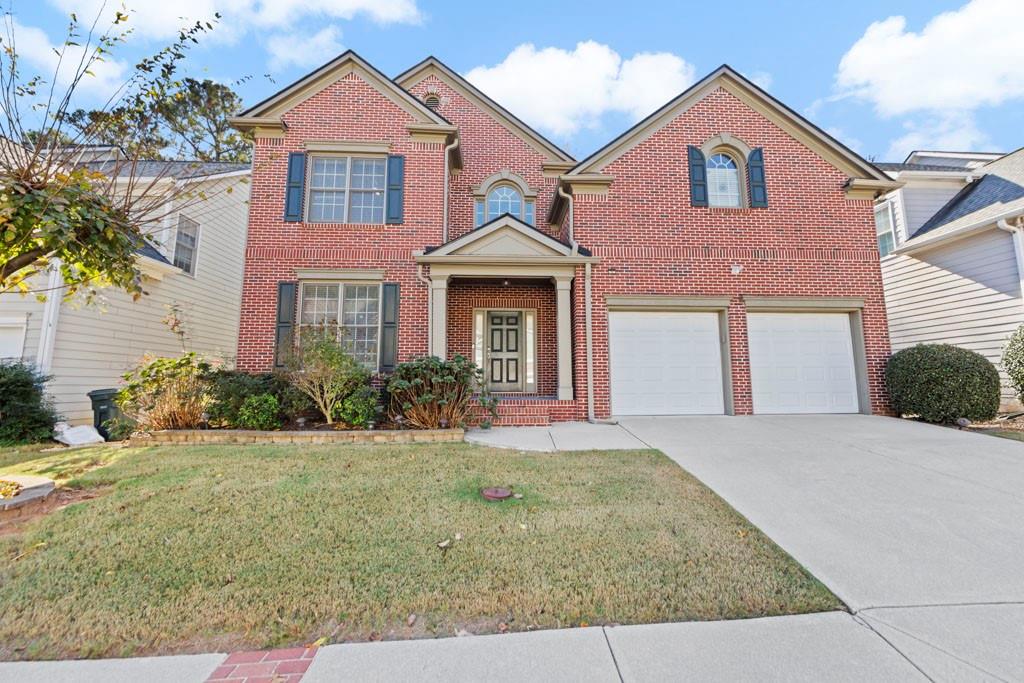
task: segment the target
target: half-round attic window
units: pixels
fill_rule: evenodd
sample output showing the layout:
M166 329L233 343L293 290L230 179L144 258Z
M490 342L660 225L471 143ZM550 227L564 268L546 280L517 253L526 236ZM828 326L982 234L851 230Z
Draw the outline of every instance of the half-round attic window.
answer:
M437 95L431 94L424 97L424 103L429 109L435 110L439 107L440 103L440 99Z

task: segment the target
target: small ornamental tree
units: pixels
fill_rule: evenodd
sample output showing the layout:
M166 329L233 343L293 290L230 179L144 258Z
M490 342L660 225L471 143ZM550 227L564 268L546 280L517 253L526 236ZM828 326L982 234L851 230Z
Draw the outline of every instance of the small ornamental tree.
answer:
M35 276L54 268L62 275L59 295L70 296L82 290L87 301L103 286L116 286L138 297L143 293L135 253L150 232L161 228L165 218L208 198L191 183L171 178L169 166L155 172L139 161L161 153L154 146L174 139L196 127L186 122L179 131L168 126L166 116L181 116L181 108L209 89L200 84L196 89L177 79L177 71L188 50L214 24L198 22L182 30L172 44L136 64L129 77L101 108L82 114L73 109L78 90L130 35L125 12L109 12L113 22L103 30L104 6L92 25L82 25L72 13L52 74L24 74L15 33L18 25L11 11L0 21L0 292L35 293L40 299L50 294ZM114 150L100 162L86 163L83 152L100 144ZM218 132L214 133L216 155L237 141ZM178 148L190 149L201 141L192 133ZM167 136L154 143L154 131Z
M1003 353L1002 364L1018 397L1024 397L1024 324L1012 334Z
M305 329L300 335L297 347L286 359L286 371L290 383L312 400L329 425L333 424L345 400L360 387L368 384L370 377L369 371L344 350L330 330Z

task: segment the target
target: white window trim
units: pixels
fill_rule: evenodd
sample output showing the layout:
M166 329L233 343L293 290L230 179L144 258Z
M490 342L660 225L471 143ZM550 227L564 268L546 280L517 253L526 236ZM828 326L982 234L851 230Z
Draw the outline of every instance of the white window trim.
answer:
M296 317L296 328L301 331L302 327L306 326L302 321L303 303L306 285L335 285L339 287L338 298L338 329L343 329L345 325L341 324L344 299L344 286L348 285L355 286L376 286L378 290L378 303L377 346L372 371L377 372L380 366L380 358L383 317L382 313L383 299L382 281L375 279L347 279L343 280L326 277L319 277L315 279L304 279L299 281Z
M368 152L319 151L307 154L307 170L305 175L304 202L304 222L316 225L385 225L387 220L387 206L388 166L386 153ZM309 213L314 161L319 158L346 158L346 180L344 213L342 221L324 221L311 219ZM352 223L348 220L351 200L351 169L353 159L363 159L384 160L384 180L383 184L384 204L381 221L369 223L365 222Z
M0 328L7 328L20 329L21 335L21 340L17 356L10 356L0 357L0 360L7 360L11 359L22 360L24 356L27 339L28 321L28 314L21 316L10 316L0 317Z
M873 216L875 228L876 245L879 236L886 234L878 232L877 215L880 208L888 213L889 219L889 228L887 232L892 236L893 248L888 254L880 255L881 260L897 255L894 252L898 244L895 215L892 198L888 198L874 206Z
M174 238L173 247L170 260L173 265L176 260L178 245L178 235L181 224L181 219L184 218L190 221L196 225L195 238L195 244L193 248L193 254L191 266L191 270L187 271L179 268L180 272L190 277L196 277L198 270L198 263L202 230L202 226L200 222L183 214L179 213L177 222L174 227Z

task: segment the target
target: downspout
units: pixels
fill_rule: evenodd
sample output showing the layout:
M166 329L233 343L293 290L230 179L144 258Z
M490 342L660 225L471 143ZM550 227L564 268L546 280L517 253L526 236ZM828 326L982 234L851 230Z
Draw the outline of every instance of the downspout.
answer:
M595 414L593 381L594 373L593 350L592 309L591 276L592 272L591 263L587 262L585 266L584 296L585 302L585 333L586 355L587 397L587 420L592 423L599 422L604 423L609 421L596 419ZM567 201L568 209L568 239L574 256L578 254L579 246L574 237L574 204L572 195L566 192L559 182L557 189L557 194Z
M996 225L999 229L1010 233L1012 237L1019 284L1022 298L1024 300L1024 229L1019 225L1014 225L1010 223L1008 219L1004 218L997 221Z
M453 150L457 149L460 143L459 138L456 136L451 143L444 148L444 177L443 210L442 244L448 243L448 213L449 162L450 154Z
M572 195L566 192L559 181L557 188L557 194L567 201L568 209L568 240L572 248L572 256L577 255L579 246L574 237L574 204Z
M417 280L425 285L427 290L427 297L428 319L427 326L428 334L427 338L428 342L427 356L433 356L432 342L433 342L432 326L433 310L432 303L433 297L431 287L431 281L423 275L423 265L418 263L416 276Z

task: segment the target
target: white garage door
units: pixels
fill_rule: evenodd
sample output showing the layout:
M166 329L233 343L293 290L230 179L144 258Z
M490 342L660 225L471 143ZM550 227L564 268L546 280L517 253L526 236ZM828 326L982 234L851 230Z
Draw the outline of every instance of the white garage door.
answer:
M748 336L754 413L853 413L859 410L849 316L845 313L829 314L795 313L748 314Z
M638 312L609 312L610 373L611 377L611 410L614 415L722 414L724 409L718 313Z

